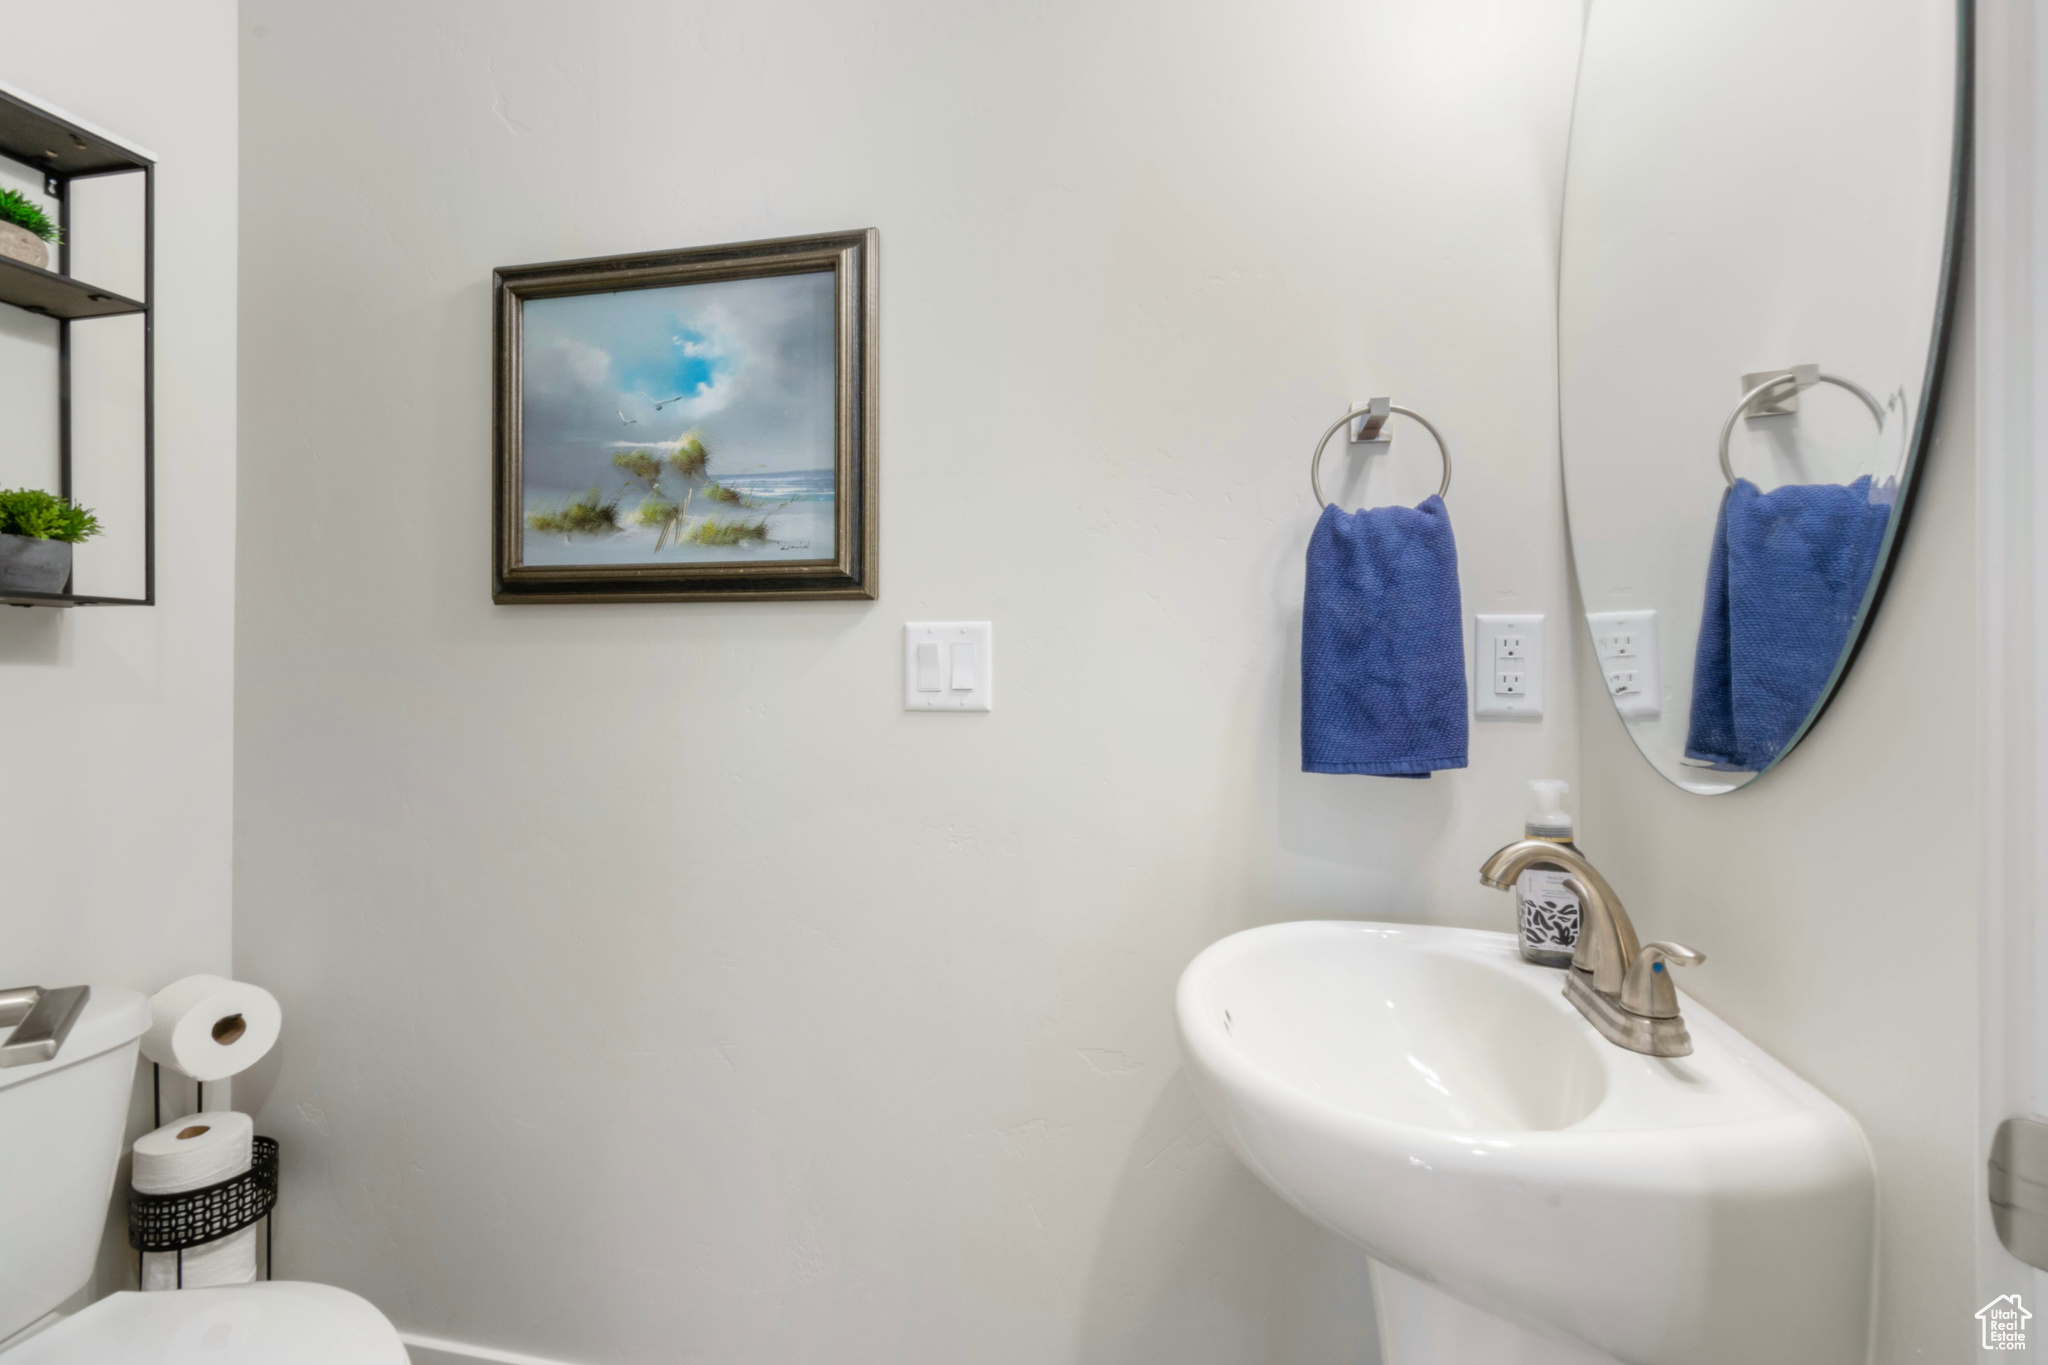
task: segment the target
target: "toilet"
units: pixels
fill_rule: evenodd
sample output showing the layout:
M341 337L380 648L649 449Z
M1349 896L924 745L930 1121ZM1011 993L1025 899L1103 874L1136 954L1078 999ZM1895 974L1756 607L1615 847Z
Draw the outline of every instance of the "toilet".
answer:
M232 1287L111 1295L66 1318L56 1308L91 1281L122 1148L141 1036L151 1023L146 1000L135 992L96 989L55 1060L0 1071L0 1365L407 1365L408 1356L392 1324L369 1302L337 1287L279 1280Z

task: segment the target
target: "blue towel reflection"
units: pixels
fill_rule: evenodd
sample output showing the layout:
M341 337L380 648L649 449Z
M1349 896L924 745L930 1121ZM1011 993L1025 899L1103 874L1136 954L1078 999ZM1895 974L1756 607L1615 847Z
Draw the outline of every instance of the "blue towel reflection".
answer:
M1752 482L1739 478L1724 496L1715 532L1694 673L1687 757L1725 770L1758 771L1778 756L1811 714L1841 657L1878 559L1895 498L1895 482L1864 477L1848 485L1788 485L1764 494Z
M1304 771L1424 778L1433 770L1461 768L1467 764L1467 714L1462 614L1455 545L1444 502L1432 495L1415 508L1385 507L1347 513L1334 506L1325 507L1308 547L1302 657L1302 750Z

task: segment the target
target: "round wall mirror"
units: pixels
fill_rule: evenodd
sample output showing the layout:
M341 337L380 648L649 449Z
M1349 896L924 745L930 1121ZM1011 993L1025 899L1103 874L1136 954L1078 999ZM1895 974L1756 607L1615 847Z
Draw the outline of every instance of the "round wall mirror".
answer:
M1595 655L1611 700L1643 756L1673 783L1705 795L1750 783L1784 757L1822 715L1878 607L1936 412L1956 284L1967 161L1969 0L1739 0L1692 6L1662 0L1590 0L1570 140L1560 266L1560 363L1562 444L1572 552Z

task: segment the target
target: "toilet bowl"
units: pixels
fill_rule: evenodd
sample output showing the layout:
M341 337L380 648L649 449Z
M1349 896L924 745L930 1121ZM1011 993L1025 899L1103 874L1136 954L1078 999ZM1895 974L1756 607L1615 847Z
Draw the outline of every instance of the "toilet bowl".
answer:
M55 1059L0 1071L0 1365L391 1365L406 1365L408 1356L394 1328L369 1301L332 1286L290 1281L148 1293L119 1292L41 1328L58 1307L91 1281L116 1177L141 1037L150 1024L147 1002L135 992L96 989Z

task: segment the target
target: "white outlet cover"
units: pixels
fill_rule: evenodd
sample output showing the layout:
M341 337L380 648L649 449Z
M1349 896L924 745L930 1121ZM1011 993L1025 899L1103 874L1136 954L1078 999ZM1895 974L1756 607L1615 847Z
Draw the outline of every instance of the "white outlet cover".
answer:
M1543 713L1545 664L1542 614L1476 614L1473 671L1475 715L1484 718L1527 720L1540 719ZM1503 672L1520 679L1505 691L1497 680Z
M1587 613L1601 675L1619 715L1628 720L1660 718L1663 693L1655 609ZM1617 695L1614 676L1621 671L1634 674L1633 690Z
M988 622L928 622L906 624L904 636L904 708L909 711L984 712L992 711L992 624ZM936 647L939 685L936 690L919 686L919 645Z

